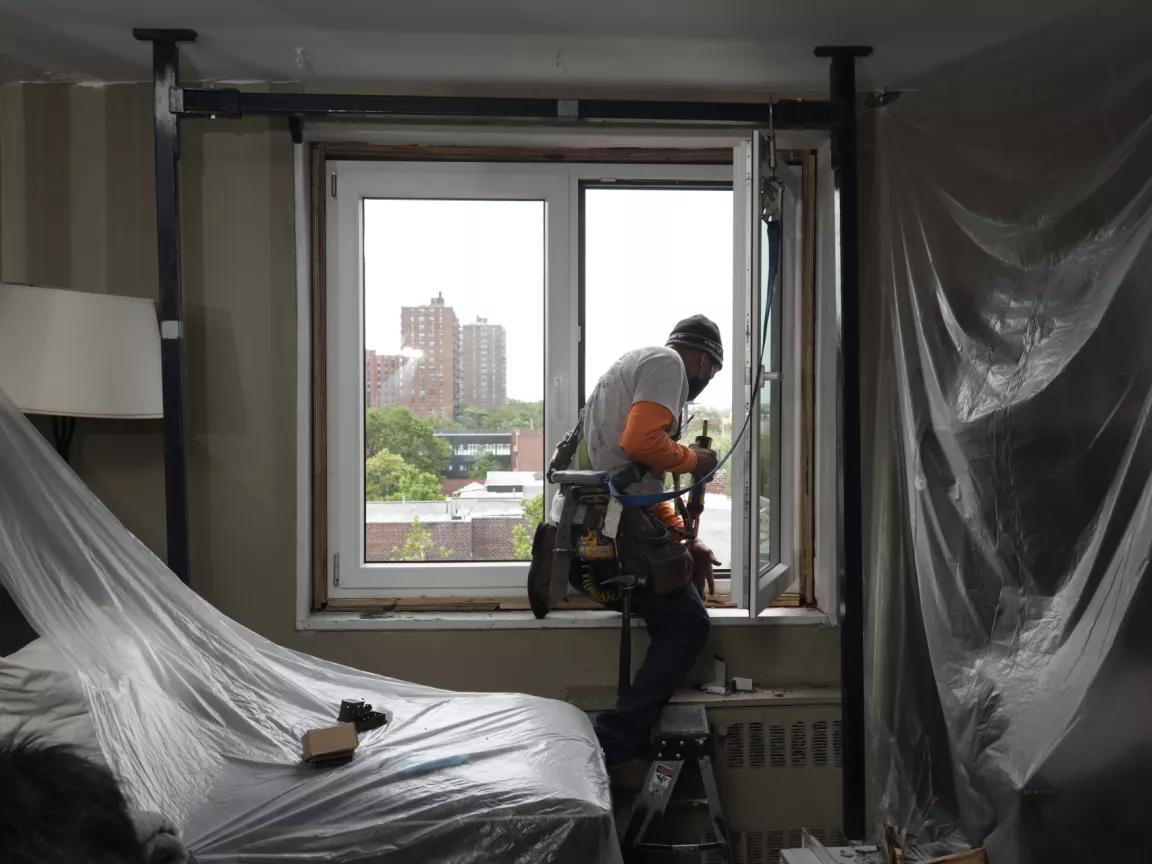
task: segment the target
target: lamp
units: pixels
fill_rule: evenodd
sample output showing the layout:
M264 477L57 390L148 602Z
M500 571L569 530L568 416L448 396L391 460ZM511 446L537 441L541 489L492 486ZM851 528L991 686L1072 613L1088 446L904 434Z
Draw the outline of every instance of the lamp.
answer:
M136 419L163 417L159 332L154 302L144 299L33 286L0 283L0 386L24 413L52 415L57 450L66 461L77 418Z

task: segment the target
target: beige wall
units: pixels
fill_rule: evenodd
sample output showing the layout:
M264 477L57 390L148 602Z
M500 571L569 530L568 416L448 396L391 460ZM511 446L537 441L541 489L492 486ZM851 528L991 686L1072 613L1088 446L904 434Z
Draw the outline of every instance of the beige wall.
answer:
M301 650L380 673L455 689L517 690L559 697L566 685L613 684L617 636L612 630L297 633L295 629L295 264L292 147L285 122L257 120L186 122L182 136L183 264L187 327L188 451L193 586L229 616L275 640ZM6 85L0 89L0 279L155 297L156 271L150 88L143 86ZM79 424L73 462L83 477L128 527L162 556L164 548L162 441L159 423L90 423ZM838 678L838 633L828 627L716 627L700 671L705 677L714 651L725 655L733 672L776 683L833 682Z

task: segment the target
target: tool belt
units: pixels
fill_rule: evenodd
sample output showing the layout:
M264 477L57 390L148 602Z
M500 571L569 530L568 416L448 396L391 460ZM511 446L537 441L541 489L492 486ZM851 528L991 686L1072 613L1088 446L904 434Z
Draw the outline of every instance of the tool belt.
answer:
M672 537L667 527L638 507L621 507L614 525L607 526L611 497L606 488L605 473L592 470L583 433L585 414L582 408L577 423L556 447L547 470L548 481L559 485L564 499L560 517L554 531L547 525L539 525L533 545L533 569L550 564L551 602L556 603L562 599L573 576L579 576L579 586L600 603L616 599L600 583L622 573L635 576L659 595L681 590L691 583L693 571L692 560L685 546ZM611 476L617 489L626 489L647 475L649 470L635 462ZM571 470L574 463L579 470Z
M621 572L635 576L650 585L655 594L667 594L684 588L691 582L693 570L691 558L685 546L672 537L666 526L640 508L624 507L620 509L618 523L614 526L606 525L611 498L604 488L602 472L582 471L557 471L553 481L560 484L564 500L554 540L552 567L554 588L572 576L574 564L581 569L581 574L590 572L596 584Z

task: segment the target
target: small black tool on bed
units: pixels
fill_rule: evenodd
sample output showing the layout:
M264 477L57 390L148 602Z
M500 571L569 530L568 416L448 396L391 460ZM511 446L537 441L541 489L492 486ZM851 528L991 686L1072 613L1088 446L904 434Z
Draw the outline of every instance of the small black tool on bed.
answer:
M364 732L381 727L387 723L387 717L384 713L373 711L372 706L363 700L345 699L341 703L337 718L339 722L349 722L354 723L358 732Z

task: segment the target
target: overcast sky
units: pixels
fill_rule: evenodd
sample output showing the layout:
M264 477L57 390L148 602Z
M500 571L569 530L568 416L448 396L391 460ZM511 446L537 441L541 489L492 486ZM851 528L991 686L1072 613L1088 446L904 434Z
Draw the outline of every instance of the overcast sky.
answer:
M384 353L400 353L400 306L426 304L441 291L462 325L483 317L506 328L508 358L507 389L509 399L541 400L544 386L544 203L528 201L433 201L374 199L365 202L365 347ZM621 354L634 347L662 343L677 319L701 311L720 325L728 358L732 339L732 193L725 190L589 189L586 194L586 378L590 390L598 376ZM698 402L727 409L732 402L729 361Z

